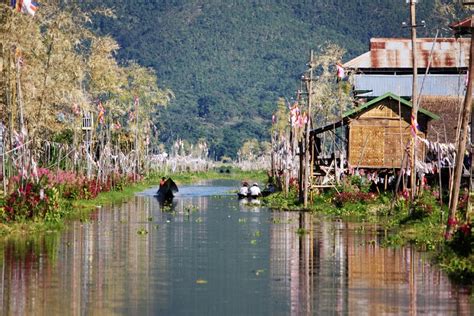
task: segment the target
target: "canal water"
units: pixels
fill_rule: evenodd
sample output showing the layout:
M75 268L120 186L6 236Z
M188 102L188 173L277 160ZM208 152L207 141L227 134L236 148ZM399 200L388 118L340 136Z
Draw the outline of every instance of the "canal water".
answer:
M389 249L381 247L382 235L374 226L328 220L311 214L294 212L273 212L256 202L237 200L233 192L239 184L234 181L215 180L181 188L171 206L161 205L153 195L156 189L148 190L119 205L99 208L86 219L72 223L67 231L21 241L10 240L0 245L0 303L1 315L295 315L473 315L474 305L468 289L453 286L444 274L432 266L426 256L409 248Z

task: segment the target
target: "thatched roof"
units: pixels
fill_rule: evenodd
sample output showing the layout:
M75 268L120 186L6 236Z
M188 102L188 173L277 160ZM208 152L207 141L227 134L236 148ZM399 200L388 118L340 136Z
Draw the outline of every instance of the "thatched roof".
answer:
M441 119L428 122L428 139L435 141L437 140L437 131L439 134L439 142L447 142L454 143L456 139L457 125L460 110L463 101L463 97L428 96L422 96L420 106L421 107L429 111L438 115Z

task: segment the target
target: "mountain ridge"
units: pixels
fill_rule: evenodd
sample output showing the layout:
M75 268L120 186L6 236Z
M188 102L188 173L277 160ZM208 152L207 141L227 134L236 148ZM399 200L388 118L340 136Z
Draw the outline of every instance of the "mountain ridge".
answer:
M409 37L409 30L401 27L401 23L408 20L408 7L403 1L383 0L376 1L362 0L343 3L336 1L293 1L275 0L259 1L189 0L166 0L150 1L102 0L101 5L114 7L118 19L97 18L93 26L101 33L108 33L115 37L121 46L118 57L124 60L137 60L141 65L155 68L161 84L174 91L176 97L167 108L158 110L155 120L160 130L160 141L168 145L179 138L193 142L205 138L209 143L212 157L219 159L224 156L235 158L238 150L244 141L249 139L268 140L271 117L279 97L291 98L298 87L300 75L306 68L306 63L310 49L317 49L326 42L333 42L347 49L347 60L368 50L370 37ZM425 19L428 25L435 23L434 4L428 0L417 5L419 19ZM434 27L419 30L421 36L434 36Z

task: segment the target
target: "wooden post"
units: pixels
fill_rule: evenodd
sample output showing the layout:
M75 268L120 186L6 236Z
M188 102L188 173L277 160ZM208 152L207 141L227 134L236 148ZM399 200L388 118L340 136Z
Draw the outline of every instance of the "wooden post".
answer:
M459 194L463 168L464 152L465 154L468 131L468 127L472 109L472 82L474 79L473 67L474 61L474 32L471 32L471 39L469 61L469 73L467 87L462 112L462 117L460 134L461 136L458 143L458 147L456 151L456 158L454 170L452 190L452 196L448 216L448 220L446 230L446 235L448 239L452 236L455 227L454 223L456 216L456 212L458 204ZM471 31L473 27L474 14L471 18Z
M439 186L440 205L442 208L443 206L443 190L442 183L441 160L440 158L441 154L439 146L437 146L437 153L438 161L437 166L438 170ZM437 141L439 145L439 134L437 131ZM442 212L441 213L442 215Z
M21 76L20 69L21 67L20 62L21 58L19 49L17 49L17 52L15 58L16 69L17 81L17 99L19 108L20 122L20 133L24 132L24 122L23 103L21 85L21 81L20 74Z
M299 166L298 177L300 180L298 184L299 188L299 203L303 202L304 204L304 191L305 189L303 176L304 178L304 168L303 149L303 144L302 140L298 141L299 151Z
M413 69L412 92L412 109L411 114L412 134L413 132L412 138L411 153L412 157L411 162L411 199L414 200L416 196L416 160L417 150L416 145L417 123L418 101L417 80L417 76L418 66L417 62L416 31L416 0L410 0L410 16L411 28L412 50L412 65Z
M135 137L135 141L136 161L136 170L134 174L134 179L135 181L138 179L136 178L139 173L139 157L138 138L138 130L139 128L138 123L139 125L138 116L138 103L139 101L138 96L135 96L134 104L135 106L135 114L136 124Z
M308 150L309 146L310 136L311 117L312 95L313 67L314 69L313 58L313 53L312 49L310 53L309 72L309 80L307 81L308 101L308 106L307 119L305 141L305 160L304 183L304 207L307 208L308 202L309 179L310 157L310 150Z

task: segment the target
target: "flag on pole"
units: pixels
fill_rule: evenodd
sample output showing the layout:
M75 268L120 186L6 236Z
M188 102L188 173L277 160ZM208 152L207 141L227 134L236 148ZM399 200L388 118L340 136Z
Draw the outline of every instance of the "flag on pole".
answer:
M74 114L77 116L80 116L81 114L81 110L78 104L76 103L73 104L73 109L72 109Z
M21 12L24 13L31 14L29 15L34 16L38 8L38 3L35 2L31 0L19 0L20 5L21 9Z
M137 107L138 107L139 103L139 98L140 97L136 96L134 98L134 106Z
M413 138L416 138L419 127L416 117L412 114L411 117L411 133Z
M339 62L336 63L337 73L337 82L338 82L344 79L345 75L345 71L341 63Z
M135 120L135 111L130 111L128 117L129 117L129 121L131 121Z
M102 104L101 101L99 101L98 106L98 112L99 110L98 117L98 123L100 124L104 124L105 109Z
M20 70L24 65L24 59L22 55L22 51L17 47L15 51L15 55L17 66Z

